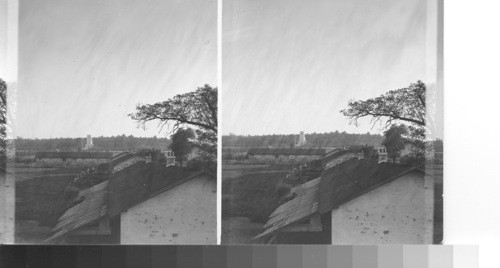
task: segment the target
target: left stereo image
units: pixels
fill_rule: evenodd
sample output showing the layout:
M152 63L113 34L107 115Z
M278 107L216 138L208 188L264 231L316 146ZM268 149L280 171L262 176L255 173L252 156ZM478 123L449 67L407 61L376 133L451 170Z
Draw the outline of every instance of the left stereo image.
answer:
M15 22L3 26L15 48L5 53L16 68L0 72L1 98L0 243L36 244L217 244L217 119L218 99L217 72L217 0L150 0L146 1L118 0L39 1L27 0L1 10ZM18 54L12 58L12 51Z

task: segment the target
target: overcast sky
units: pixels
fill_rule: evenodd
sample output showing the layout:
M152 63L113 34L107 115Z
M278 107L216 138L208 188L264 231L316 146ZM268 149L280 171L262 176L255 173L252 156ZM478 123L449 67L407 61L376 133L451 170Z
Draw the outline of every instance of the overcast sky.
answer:
M380 127L372 128L368 121L363 121L360 127L353 126L338 111L346 107L349 99L364 99L377 96L389 90L405 87L419 79L425 82L426 66L426 1L418 0L316 0L310 1L288 0L235 0L223 2L223 74L222 79L223 133L250 134L297 133L302 130L307 133L336 131L379 133Z
M24 0L20 2L19 43L19 84L17 106L16 136L45 138L50 137L76 137L123 134L138 136L165 136L165 130L159 135L157 126L153 122L146 131L137 128L127 114L133 112L137 103L153 103L165 100L176 94L194 90L207 83L216 87L217 34L217 13L216 0L60 0Z

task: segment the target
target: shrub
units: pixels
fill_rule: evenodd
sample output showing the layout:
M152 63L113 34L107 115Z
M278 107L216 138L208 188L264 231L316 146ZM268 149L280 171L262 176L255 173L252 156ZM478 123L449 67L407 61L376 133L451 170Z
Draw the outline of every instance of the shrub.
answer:
M289 185L282 183L278 183L276 186L276 194L281 198L289 194L290 192L291 187Z

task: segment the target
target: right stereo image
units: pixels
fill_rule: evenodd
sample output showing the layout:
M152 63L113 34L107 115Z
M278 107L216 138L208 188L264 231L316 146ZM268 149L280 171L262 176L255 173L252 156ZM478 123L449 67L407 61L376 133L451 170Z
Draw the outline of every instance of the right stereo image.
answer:
M236 0L224 1L222 15L222 88L221 92L222 120L222 185L221 244L440 244L443 238L443 90L442 7L437 0L387 0L383 1L353 0L321 0L315 1L279 0L263 1Z

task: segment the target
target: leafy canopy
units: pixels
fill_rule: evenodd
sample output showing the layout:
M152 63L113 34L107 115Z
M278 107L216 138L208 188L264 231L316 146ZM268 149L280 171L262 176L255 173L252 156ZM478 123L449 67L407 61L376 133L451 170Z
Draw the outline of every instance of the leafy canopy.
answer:
M0 77L0 124L4 125L6 124L7 100L7 86L6 82L2 79Z
M343 115L348 117L354 125L358 125L358 119L366 117L371 117L371 123L383 122L380 120L385 120L385 128L387 128L395 122L401 121L410 123L416 126L425 127L426 123L426 85L420 80L415 83L411 83L408 87L390 91L378 97L365 100L351 100L348 104L348 108L340 111Z
M207 84L195 91L177 95L166 101L155 103L156 104L137 105L135 113L129 114L130 117L135 120L144 127L147 122L154 121L159 121L159 125L162 127L169 123L173 123L173 131L180 130L184 126L194 127L193 133L195 141L193 141L194 145L200 149L200 158L205 161L212 161L216 159L217 149L217 125L218 121L217 112L217 87L213 88Z
M144 127L147 122L158 120L162 127L170 122L174 122L173 129L176 130L181 126L188 125L193 126L210 132L217 133L217 88L213 88L208 85L199 88L195 91L177 95L172 98L162 102L158 102L154 104L138 104L136 107L136 112L128 115Z
M408 142L405 136L408 135L408 130L406 126L402 124L400 125L393 124L389 129L384 132L385 139L382 143L383 146L385 146L389 157L394 159L400 157L400 153L405 147Z
M192 139L194 139L195 135L194 131L190 128L179 128L171 137L171 143L169 147L171 148L175 155L177 160L182 164L187 158L187 157L191 152L193 148L193 143Z
M5 170L6 156L6 138L7 108L7 84L4 80L0 78L0 165L2 172L1 170L2 173L4 168Z

